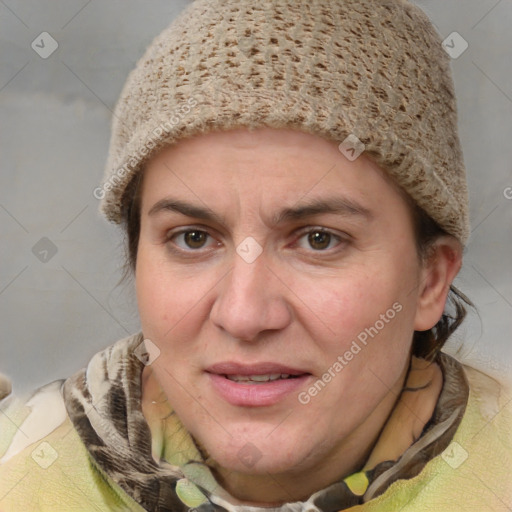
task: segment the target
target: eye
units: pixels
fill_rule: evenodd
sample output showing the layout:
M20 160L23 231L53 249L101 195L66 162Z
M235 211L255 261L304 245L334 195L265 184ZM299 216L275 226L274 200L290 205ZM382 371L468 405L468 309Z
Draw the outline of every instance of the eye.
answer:
M167 237L167 241L171 242L182 250L188 251L189 249L195 250L205 248L207 242L209 238L212 238L207 232L199 229L187 229L171 234Z
M306 240L306 243L315 251L326 251L326 250L334 247L340 243L345 241L342 237L338 236L331 232L324 229L316 228L315 229L311 229L300 236L298 244L300 246L307 249L308 248L303 246L305 245L300 243L300 240Z

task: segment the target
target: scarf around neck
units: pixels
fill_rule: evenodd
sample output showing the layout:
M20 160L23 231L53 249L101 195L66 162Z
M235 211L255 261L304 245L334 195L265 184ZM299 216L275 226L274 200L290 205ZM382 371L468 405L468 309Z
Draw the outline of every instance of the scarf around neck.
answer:
M153 454L151 430L142 411L142 372L145 366L139 352L144 337L139 333L121 340L95 355L86 367L65 381L63 388L64 400L69 417L98 471L108 477L143 508L151 512L189 512L192 506L198 512L214 511L231 512L337 512L368 501L384 493L391 484L400 479L409 479L419 474L426 463L439 454L448 446L463 417L469 394L469 387L461 363L441 351L434 361L442 371L443 385L431 418L424 426L420 436L396 460L383 460L370 469L363 469L311 495L308 500L288 503L276 508L232 505L227 494L216 482L193 439L184 428L176 414L172 416L174 437L170 442L176 445L166 448L167 460ZM371 453L369 460L378 452L381 460L389 439L381 435ZM410 388L410 371L401 395L422 388ZM393 421L396 405L386 424ZM179 457L172 457L173 448Z

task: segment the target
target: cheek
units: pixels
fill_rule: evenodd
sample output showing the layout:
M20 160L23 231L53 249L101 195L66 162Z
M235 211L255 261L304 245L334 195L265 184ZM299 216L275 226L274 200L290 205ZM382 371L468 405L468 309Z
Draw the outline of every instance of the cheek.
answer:
M186 301L189 296L185 296L183 291L166 269L167 267L161 256L157 256L152 249L141 245L138 254L135 281L137 299L140 318L143 330L146 337L152 336L159 339L163 333L177 323L179 319L183 317L186 311Z
M300 286L304 303L301 307L303 314L303 323L308 326L309 333L322 354L322 359L326 370L331 369L336 375L340 375L341 369L345 377L337 380L336 386L350 386L350 382L362 382L365 389L375 379L390 383L397 372L401 371L412 340L415 309L411 290L414 286L414 266L398 265L382 258L380 266L375 264L356 272L347 272L343 276L325 280L319 288L319 281L303 280ZM332 366L337 360L340 364L334 370ZM343 359L340 363L338 355Z
M197 273L183 267L173 268L162 254L161 248L141 244L138 254L135 282L139 314L143 332L146 337L153 338L160 345L167 343L172 339L187 339L188 347L193 341L193 336L201 326L199 319L205 315L208 307L208 297L215 282L215 275L208 276L203 271L201 280L197 278Z
M364 328L374 324L379 319L381 314L385 314L400 297L400 286L396 285L386 272L378 272L352 271L338 277L326 279L322 281L314 280L302 280L298 287L301 291L301 297L304 302L305 310L315 314L319 327L323 326L326 333L346 339L357 334Z

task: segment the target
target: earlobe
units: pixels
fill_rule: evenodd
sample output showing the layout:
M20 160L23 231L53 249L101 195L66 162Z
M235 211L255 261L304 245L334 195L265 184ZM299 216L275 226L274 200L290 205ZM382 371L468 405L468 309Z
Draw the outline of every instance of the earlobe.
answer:
M436 325L443 313L450 286L462 266L462 246L453 236L442 236L433 243L431 254L421 270L419 278L416 315L414 325L414 331L424 331L430 329Z

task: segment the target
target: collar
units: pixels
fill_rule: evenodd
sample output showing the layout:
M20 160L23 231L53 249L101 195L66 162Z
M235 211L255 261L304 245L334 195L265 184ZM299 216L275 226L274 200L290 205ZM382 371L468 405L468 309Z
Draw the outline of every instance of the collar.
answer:
M392 483L400 479L410 479L418 474L428 461L440 454L449 444L462 419L469 395L469 387L461 364L447 354L440 352L431 366L413 356L404 387L364 467L359 471L315 493L305 502L288 503L276 508L266 508L232 505L229 495L219 487L192 438L172 411L166 416L167 428L172 428L173 435L171 445L163 446L152 431L142 410L142 391L141 380L144 363L140 353L144 338L140 333L121 340L95 355L86 367L64 382L63 393L67 411L74 426L98 470L107 476L146 510L154 512L188 512L192 506L198 511L261 512L337 512L368 501L384 493ZM428 387L437 368L442 372L442 386L432 416L421 429L414 433L410 444L401 455L396 453L397 440L403 436L399 429L402 419L413 412L413 404Z

